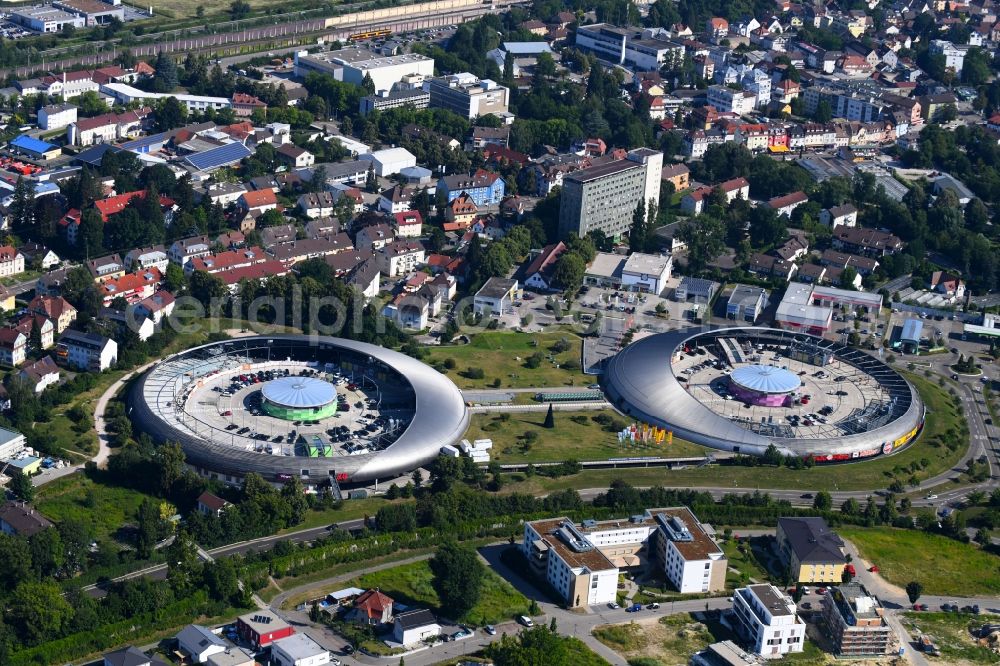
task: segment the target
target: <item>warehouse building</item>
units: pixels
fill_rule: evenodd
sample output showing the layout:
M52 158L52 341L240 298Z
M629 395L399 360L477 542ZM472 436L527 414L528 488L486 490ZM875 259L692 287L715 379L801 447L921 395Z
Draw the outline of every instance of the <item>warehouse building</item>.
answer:
M31 30L42 33L56 33L60 32L68 25L74 28L85 28L85 18L69 12L55 6L41 5L39 6L29 6L12 10L10 14L10 20Z
M434 59L418 54L407 54L392 56L380 56L369 50L358 48L346 48L328 52L309 55L295 54L295 76L303 77L311 71L315 71L333 76L337 80L361 86L367 74L374 83L376 92L381 91L392 90L395 84L412 75L427 77L433 76Z

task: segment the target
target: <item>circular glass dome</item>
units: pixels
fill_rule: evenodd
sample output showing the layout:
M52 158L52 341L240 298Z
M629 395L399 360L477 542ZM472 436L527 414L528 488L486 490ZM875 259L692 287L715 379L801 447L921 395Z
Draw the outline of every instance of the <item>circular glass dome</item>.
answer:
M795 373L778 367L765 365L748 365L733 370L730 376L730 380L745 389L761 393L774 394L786 394L797 390L801 385L801 381Z
M328 405L336 399L336 389L331 383L315 378L291 376L276 379L264 384L261 390L264 399L273 404L290 408L314 408Z

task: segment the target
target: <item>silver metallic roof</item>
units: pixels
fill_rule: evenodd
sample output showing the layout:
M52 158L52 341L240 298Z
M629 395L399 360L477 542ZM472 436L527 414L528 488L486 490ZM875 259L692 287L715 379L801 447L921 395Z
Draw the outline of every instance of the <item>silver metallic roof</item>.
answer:
M601 382L611 404L621 412L636 419L671 430L675 435L693 442L722 450L761 454L773 443L784 454L822 456L839 453L852 453L880 448L922 424L924 409L916 390L897 373L879 360L859 350L801 333L758 327L741 327L714 329L705 327L652 335L634 342L611 359L605 368ZM753 432L711 410L696 399L678 382L672 370L670 360L675 350L686 342L702 336L723 337L755 337L765 343L787 344L793 340L808 341L836 355L839 359L864 371L881 384L890 387L898 396L903 413L883 426L864 432L820 439L773 437Z
M732 381L747 389L764 393L789 393L801 387L801 381L794 373L775 366L763 365L750 365L734 369L730 375Z
M265 383L261 390L263 397L270 402L281 406L293 408L306 408L326 406L336 399L336 391L334 386L328 382L315 378L309 377L289 376L279 378Z
M469 415L461 393L451 380L419 361L401 353L363 342L331 337L295 335L271 335L232 339L196 347L164 359L135 382L129 394L130 417L137 427L160 441L176 441L182 445L189 463L201 469L228 475L242 476L248 472L256 472L272 480L283 477L300 477L303 470L308 470L310 483L335 474L347 474L350 481L364 481L404 474L430 461L439 454L440 447L458 442L469 426ZM175 391L190 373L206 367L219 371L219 361L223 354L260 354L272 349L283 358L322 361L335 353L348 352L377 363L388 382L399 382L413 390L414 412L409 424L396 441L382 451L361 455L314 458L269 455L240 449L212 439L195 424L194 431L178 420L173 402Z

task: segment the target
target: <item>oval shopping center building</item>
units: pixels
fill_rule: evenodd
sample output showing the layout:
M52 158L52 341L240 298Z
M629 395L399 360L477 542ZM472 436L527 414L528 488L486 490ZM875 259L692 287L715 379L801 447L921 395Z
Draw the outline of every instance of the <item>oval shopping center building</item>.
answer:
M374 345L346 339L297 335L276 335L239 338L198 346L162 360L135 382L128 395L131 420L158 441L179 441L189 464L202 475L229 483L240 483L247 472L255 472L274 483L298 477L308 489L330 485L339 491L339 484L397 478L436 458L443 446L457 443L469 426L469 415L461 393L449 378L414 358Z
M713 330L684 330L650 335L634 342L608 361L600 383L615 409L643 423L670 430L678 437L717 449L761 456L771 444L785 455L813 456L817 462L848 461L892 453L912 442L923 426L925 408L915 388L887 364L863 351L807 334L761 327L738 327Z

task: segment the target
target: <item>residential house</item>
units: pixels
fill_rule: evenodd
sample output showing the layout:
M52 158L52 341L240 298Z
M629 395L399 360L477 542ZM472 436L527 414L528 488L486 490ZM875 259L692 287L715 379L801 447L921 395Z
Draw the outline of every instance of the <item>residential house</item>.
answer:
M163 281L163 275L157 267L135 273L130 273L116 279L109 279L100 283L98 289L103 299L103 304L108 307L116 298L124 298L128 304L136 303L152 295Z
M681 210L691 215L697 215L703 212L706 199L717 186L725 196L727 205L737 198L749 199L749 183L745 178L739 177L724 182L714 187L701 187L684 196L681 201Z
M834 227L840 226L853 227L857 226L857 209L852 203L846 203L839 206L834 206L828 209L824 209L820 212L819 219L820 223L827 226Z
M406 211L393 214L395 225L395 233L398 238L416 238L421 236L423 222L422 217L419 211Z
M87 269L94 278L94 282L100 283L105 280L113 280L125 275L125 262L123 262L121 257L116 254L109 254L109 255L88 261L87 264Z
M396 239L395 233L393 229L389 224L383 223L367 225L358 230L355 239L355 246L359 249L365 249L378 250Z
M187 655L191 662L197 664L205 663L210 656L226 651L228 644L222 638L203 626L192 624L186 626L176 635L177 647L181 653Z
M232 108L237 117L250 117L256 109L267 110L267 105L257 97L246 93L238 92L234 92L231 98Z
M463 195L469 196L478 207L482 208L500 204L505 194L505 181L497 174L479 168L473 175L462 174L447 176L438 180L437 191L444 194L449 202Z
M275 641L295 634L295 629L281 618L271 611L267 610L255 610L238 618L236 624L236 631L240 638L257 650L270 645Z
M220 518L222 514L231 504L227 501L210 492L204 491L197 499L197 510L204 515L213 517Z
M66 364L77 369L98 372L106 370L116 363L118 346L116 341L100 335L69 329L59 338L57 356Z
M155 245L144 248L138 248L130 251L125 255L124 262L126 269L130 271L135 271L152 268L155 268L161 271L165 271L169 263L169 259L164 245Z
M43 350L52 347L54 343L55 325L52 320L43 315L28 312L11 323L11 327L17 329L27 337L30 345L33 333L37 332L39 343L39 347Z
M859 276L866 276L872 274L879 267L879 262L874 258L839 252L832 249L827 249L822 254L820 260L821 265L839 268L841 270L850 266L854 268Z
M844 569L847 563L844 553L844 544L841 538L833 531L822 517L783 517L778 519L776 538L778 551L792 572L792 579L800 583L839 583L842 579Z
M315 238L334 235L340 232L340 223L336 218L330 217L322 217L308 221L305 226L305 234L307 238Z
M26 335L16 328L5 327L0 329L0 365L16 367L25 361L26 357L28 338Z
M558 260L567 250L565 244L561 241L548 245L535 255L524 271L524 287L540 291L546 291L555 290L555 284L553 280L554 269Z
M175 241L168 250L168 257L171 262L179 266L183 267L191 260L211 254L212 243L208 236L196 236Z
M904 245L903 241L893 234L879 230L856 227L842 226L833 227L832 243L834 248L851 253L875 257L893 254L901 250Z
M161 289L134 305L134 311L137 316L149 318L157 327L163 319L169 317L173 310L175 305L175 297L171 292Z
M966 290L964 281L957 275L944 271L933 271L930 282L930 289L947 297L953 302L961 301L964 299Z
M415 269L425 261L425 249L420 241L407 239L393 241L376 251L376 262L381 273L389 277L399 277Z
M297 201L297 207L308 218L313 219L333 216L335 209L335 204L337 200L331 192L323 191L324 192L309 193L301 195Z
M783 594L781 590L770 584L754 584L736 590L733 595L733 605L729 617L738 634L749 644L750 651L767 658L776 658L790 653L803 652L805 637L806 625L798 616L795 601Z
M79 146L88 146L104 143L113 143L117 141L136 137L148 124L153 112L148 106L132 111L128 111L122 114L110 113L88 118L81 118L67 125L67 141L70 145Z
M388 214L393 214L410 210L412 197L415 195L415 189L398 184L380 193L377 206L378 209Z
M17 275L24 272L25 268L25 256L13 247L8 245L6 246L0 246L0 277L8 277Z
M786 282L792 279L798 269L793 262L785 260L779 257L771 255L757 253L751 256L747 267L747 271L752 274L766 279L773 278L777 278Z
M279 159L293 168L304 168L313 166L315 163L315 158L312 153L291 143L286 143L279 146L276 150Z
M369 589L355 599L349 618L355 623L378 626L392 622L393 616L393 599L377 589Z
M168 666L167 662L155 656L149 656L137 648L132 646L129 646L107 653L103 657L103 666Z
M670 182L673 186L675 192L680 192L688 189L690 183L689 179L690 169L684 164L674 164L663 167L661 174L662 180Z
M33 312L46 317L55 323L55 333L60 334L68 328L77 317L77 310L70 303L60 296L52 296L38 295L31 300L27 308Z
M407 611L399 614L394 618L393 641L405 646L416 645L429 638L438 636L443 630L429 610L423 609Z
M57 266L61 263L61 259L53 250L42 244L30 241L25 243L19 248L21 252L25 257L27 267L38 267L44 270L49 270Z
M328 255L354 250L354 246L349 237L346 233L342 232L334 235L290 241L270 247L267 251L273 258L286 266L291 266L305 260L324 257Z
M462 194L449 202L445 209L445 221L446 219L445 231L458 231L468 228L477 215L479 209L473 198L469 195L463 192Z
M48 386L58 383L60 377L58 367L51 356L45 356L37 361L27 364L19 371L18 376L21 380L32 386L36 395L41 394Z
M270 247L277 244L296 240L297 236L297 227L293 224L283 224L265 228L261 232L262 245L265 247Z
M773 198L769 200L767 205L780 216L790 217L794 209L808 201L808 197L803 191L797 191L786 195Z
M63 128L76 121L78 109L75 105L67 103L61 103L62 104L47 105L38 110L38 126L44 130L49 131Z
M10 500L0 506L0 530L3 534L28 538L52 526L51 522L31 505L25 502Z
M242 193L237 201L238 208L247 213L251 213L256 212L261 213L278 208L278 204L275 192L270 189L265 189L246 192Z

